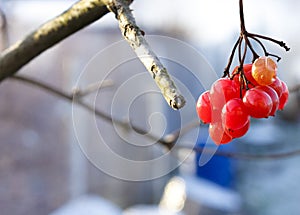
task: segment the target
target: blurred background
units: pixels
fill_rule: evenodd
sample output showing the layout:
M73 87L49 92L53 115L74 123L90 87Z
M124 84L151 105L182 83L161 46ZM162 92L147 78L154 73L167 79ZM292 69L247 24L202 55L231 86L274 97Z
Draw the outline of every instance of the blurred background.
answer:
M198 214L205 215L216 214L271 215L283 214L295 215L300 213L300 189L298 182L300 178L299 154L284 158L276 158L248 160L215 156L204 166L199 165L200 155L179 149L168 156L161 146L140 147L151 143L142 136L128 131L119 131L115 126L100 119L96 120L91 113L68 102L39 89L8 78L0 84L0 207L2 215L11 214L50 214L54 215L69 214ZM204 57L197 62L191 62L191 67L200 69L194 71L166 58L161 59L183 91L189 93L187 106L180 112L173 111L165 104L150 76L124 41L120 43L122 38L113 15L109 14L45 52L23 68L19 73L49 84L65 92L71 92L74 86L84 87L98 80L109 80L112 85L84 98L88 103L94 103L101 110L119 119L128 119L133 123L148 129L158 136L166 134L197 118L194 105L197 98L207 87L197 79L211 72L221 76L239 31L238 1L202 0L188 0L184 2L176 0L133 1L132 8L138 24L147 34L165 36L182 41ZM270 52L279 54L282 58L278 66L279 77L291 87L299 84L300 33L299 18L300 2L295 0L264 0L244 0L246 26L248 31L265 35L287 42L292 49L288 52L269 42L265 43ZM287 107L274 118L254 120L247 135L227 145L219 147L219 151L265 155L300 150L299 93L295 92L290 95ZM0 0L0 8L5 15L7 26L1 17L0 51L19 40L42 24L70 7L76 1L32 1ZM115 153L130 160L139 161L153 160L165 156L164 162L144 168L135 168L120 161L114 162L104 149L106 145ZM186 143L204 145L207 141L207 127L195 128L186 136L178 140L178 144ZM154 49L162 56L174 55L166 43L152 40ZM127 82L133 78L142 77L139 82ZM182 50L177 50L176 57L181 58ZM106 161L106 169L101 166L102 160ZM116 67L109 71L109 66L116 63ZM153 113L161 113L160 117L153 117ZM128 105L128 97L135 99ZM136 176L140 180L128 180ZM166 169L170 170L163 174L159 173ZM95 120L96 129L91 128ZM124 57L131 60L123 62Z

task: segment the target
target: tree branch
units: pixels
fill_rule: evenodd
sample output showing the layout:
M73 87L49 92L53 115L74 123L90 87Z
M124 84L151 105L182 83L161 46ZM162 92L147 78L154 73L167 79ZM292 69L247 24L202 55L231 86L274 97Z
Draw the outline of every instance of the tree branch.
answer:
M290 88L289 87L289 92L292 93L299 92L300 90L300 84L294 86Z
M178 109L182 108L185 104L185 100L175 85L173 81L169 75L166 68L162 64L159 59L153 51L149 45L144 37L144 33L136 24L135 20L129 7L129 3L132 1L124 0L110 0L108 9L115 13L116 17L119 22L120 29L123 36L127 41L133 49L143 64L153 77L153 78L160 89L165 99L168 103L173 109Z
M159 143L169 149L173 148L179 136L185 134L197 125L197 121L187 124L182 131L177 130L162 138L158 138L148 132L144 129L118 119L114 119L109 115L82 101L75 92L70 94L65 93L46 84L23 76L12 76L24 65L44 51L68 36L100 18L108 12L107 5L116 14L123 36L130 44L144 65L153 76L157 84L161 90L165 98L173 108L177 109L182 108L185 102L184 99L177 89L174 83L161 63L158 58L154 53L143 36L144 33L137 26L128 5L131 1L127 0L81 0L73 5L69 10L43 25L38 29L30 34L22 40L0 54L0 81L11 76L12 79L28 83L32 85L36 86L64 99L75 103L83 107L97 116L107 121L116 123L126 128L137 131L139 133L144 133L146 137ZM264 155L244 154L240 154L236 152L225 152L204 150L198 146L192 149L199 153L212 153L217 155L240 159L275 159L288 157L300 154L300 150L275 154ZM293 87L293 92L299 90L299 86ZM93 86L84 93L93 91ZM179 145L177 149L186 147Z
M144 133L146 137L160 144L170 150L171 150L174 146L176 150L185 149L191 149L191 147L182 145L175 144L179 137L187 134L187 133L201 124L198 120L194 120L188 123L179 130L176 130L168 134L161 138L159 138L149 133L144 129L121 120L114 119L109 115L101 111L86 103L79 99L75 99L72 93L68 94L47 84L41 82L27 77L18 75L10 77L11 80L15 80L23 82L39 88L44 90L54 95L64 99L70 102L74 102L84 108L88 111L105 120L109 122L113 122L127 129L135 131L139 133ZM251 160L264 159L281 159L300 155L300 150L296 150L288 152L284 152L269 154L252 154L236 152L228 152L211 150L206 147L205 151L203 146L196 146L192 149L196 152L199 153L211 154L235 159Z
M60 15L46 23L20 41L15 44L0 54L0 81L14 74L26 64L41 53L75 32L100 18L104 15L109 12L108 8L112 10L116 15L118 19L121 31L124 37L131 45L135 52L147 69L153 76L164 97L172 108L178 109L184 106L185 102L184 97L181 95L167 71L150 47L143 36L143 32L138 28L132 15L129 5L132 1L130 0L81 0L73 5L73 6Z
M105 0L80 0L63 13L55 18L46 23L30 34L25 37L22 41L18 42L0 54L0 81L14 74L22 67L41 53L75 32L79 30L100 18L104 15L109 12L105 4Z
M7 25L7 21L6 16L3 10L0 7L0 35L1 33L0 38L0 51L1 51L7 47L8 45L8 38Z
M211 149L205 148L205 150L204 150L204 146L197 146L193 148L194 151L198 153L204 153L209 154L226 157L234 159L245 160L269 160L282 159L289 158L295 156L299 156L300 154L300 149L294 150L295 151L283 152L274 153L264 154L258 154L242 153L238 152L220 151L216 151L213 149ZM180 148L185 148L189 149L189 147L181 146L177 147Z
M73 96L77 98L80 98L97 91L104 88L112 87L114 84L112 80L104 80L103 82L99 82L93 83L88 86L84 89L76 88L73 89Z
M16 75L10 77L11 80L15 80L23 82L39 88L51 93L52 94L59 97L64 99L70 102L74 102L84 108L88 111L95 114L97 116L104 120L108 121L109 122L113 122L127 129L133 130L139 133L143 133L146 137L159 143L164 146L169 150L173 147L175 143L173 142L171 143L167 141L166 142L163 138L159 138L150 133L149 133L144 129L125 121L117 119L113 119L110 115L103 112L84 102L79 98L76 97L76 94L70 93L66 93L45 83L40 82L40 81L29 78L25 76Z

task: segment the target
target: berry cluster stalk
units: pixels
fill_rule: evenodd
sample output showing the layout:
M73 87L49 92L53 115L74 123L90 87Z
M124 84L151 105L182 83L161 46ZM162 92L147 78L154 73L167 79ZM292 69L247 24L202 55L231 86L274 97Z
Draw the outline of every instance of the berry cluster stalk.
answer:
M225 67L223 77L227 77L226 76L230 77L230 67L232 63L236 50L238 50L239 65L239 69L238 70L233 76L237 74L240 74L241 80L241 85L245 85L247 86L249 82L245 76L244 75L243 67L244 63L247 53L247 49L249 48L253 56L252 61L253 63L259 56L259 55L253 47L251 42L253 41L259 44L262 49L265 56L271 56L277 58L277 62L281 59L278 55L270 53L269 53L261 40L266 40L274 43L282 47L287 51L291 50L290 49L283 41L281 41L262 35L251 33L249 33L246 29L245 25L244 12L243 0L239 0L240 27L240 35L233 47L231 54L229 58L227 66Z

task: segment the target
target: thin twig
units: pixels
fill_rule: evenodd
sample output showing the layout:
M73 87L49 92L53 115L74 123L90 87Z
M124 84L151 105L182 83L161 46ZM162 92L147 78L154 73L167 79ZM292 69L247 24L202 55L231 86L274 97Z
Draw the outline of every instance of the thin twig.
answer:
M86 0L82 1L79 1L66 11L60 15L46 23L33 32L28 35L22 40L16 43L9 48L3 51L0 56L0 81L14 74L26 64L41 53L75 32L90 24L103 16L109 12L105 4L106 0Z
M297 85L292 87L289 87L289 92L292 93L300 91L300 84Z
M17 75L18 76L14 76L10 77L11 80L15 80L23 82L42 89L68 101L73 102L81 106L90 112L95 114L97 116L106 121L115 123L127 129L131 129L137 131L138 133L142 133L149 139L155 141L168 148L169 149L171 149L174 145L170 146L170 143L166 142L161 138L159 138L150 133L149 134L146 130L135 125L129 124L130 123L123 121L125 120L114 119L108 114L105 113L86 103L79 99L74 99L74 97L72 93L69 94L62 91L54 87L42 82L28 77Z
M246 48L248 46L250 49L253 55L252 62L254 62L258 57L259 59L259 56L253 47L247 36L243 36L245 37L245 44Z
M277 58L277 62L279 62L281 59L281 57L277 55L269 53L266 49L264 45L260 40L255 37L249 37L254 40L260 45L264 52L265 56L272 56L276 58Z
M147 132L146 130L135 125L130 124L122 120L114 119L109 115L80 100L74 98L72 93L68 94L54 87L28 77L18 75L10 77L11 80L15 80L23 82L47 91L48 92L54 95L64 99L70 102L74 102L84 108L88 111L95 114L96 116L109 122L113 122L125 128L130 130L134 130L140 133L144 133L145 137L160 144L170 150L174 148L179 150L187 148L191 150L191 147L178 144L175 144L179 137L187 134L195 128L201 124L198 120L194 120L188 123L181 128L170 133L161 138L157 138L157 137ZM265 154L261 155L241 153L237 152L229 152L210 150L208 148L204 148L200 146L197 146L192 149L198 153L203 153L216 155L230 158L247 160L262 159L278 159L285 158L293 156L300 155L300 150L296 150L291 152L286 152L274 154Z
M238 56L240 65L243 65L242 48L243 40L240 40L238 47ZM246 47L247 47L245 43L245 49L244 49L246 53Z
M236 49L237 48L239 44L242 39L242 37L241 38L240 36L234 45L226 67L225 66L223 77L229 76L230 74L229 69L230 71L230 67L232 63Z
M113 82L112 80L103 80L105 81L94 83L93 83L84 88L85 89L75 88L73 90L73 96L77 98L75 99L78 99L85 96L90 94L101 89L108 88L108 87L112 87L114 83Z
M5 50L3 49L7 48L8 44L8 35L7 20L6 16L3 10L0 7L0 51Z
M244 18L244 14L243 7L244 9L243 4L243 0L239 0L239 7L240 23L240 30L242 35L244 35L246 32L245 22Z
M300 154L300 149L288 152L273 153L267 154L253 154L236 152L220 151L221 150L216 151L212 149L211 151L209 148L205 148L201 146L197 146L193 148L194 151L198 153L205 153L220 156L236 159L245 160L262 160L262 159L266 160L270 159L271 160L278 159L289 158L293 156L299 156ZM177 147L184 148L190 148L189 146L185 147L183 146L179 146Z
M291 50L290 49L283 41L281 41L274 39L273 38L262 35L252 33L248 33L248 36L251 37L256 37L266 40L270 41L277 44L282 47L287 51Z
M257 52L256 52L249 39L250 38L257 42L261 47L263 50L265 55L267 56L271 56L276 57L278 62L281 58L280 57L274 54L269 53L263 44L259 39L262 39L270 41L279 45L282 47L284 47L286 51L289 51L290 49L283 41L279 41L272 38L257 34L255 34L247 32L245 24L244 11L243 4L243 0L239 0L239 4L240 26L240 35L236 43L235 43L232 51L227 65L224 71L223 77L230 76L229 70L235 54L236 49L238 48L239 69L236 73L231 76L232 80L235 75L240 74L241 82L241 90L244 85L246 82L246 89L248 89L248 85L249 81L244 74L243 68L247 53L247 47L250 47L249 48L252 53L253 57L252 62L254 62L259 56ZM242 50L242 46L244 40L244 50Z
M168 103L173 109L178 109L182 108L185 104L185 100L177 88L174 82L171 78L166 69L163 65L146 40L144 36L144 32L138 27L136 23L131 10L129 7L128 1L122 0L111 0L110 4L108 8L115 13L116 17L119 22L119 26L123 36L133 49L150 74L154 77L153 78L160 89L165 99Z
M186 124L182 127L178 129L177 129L170 133L164 136L163 139L166 142L175 144L179 137L181 137L192 131L193 129L198 127L204 124L197 119L194 120L192 120Z

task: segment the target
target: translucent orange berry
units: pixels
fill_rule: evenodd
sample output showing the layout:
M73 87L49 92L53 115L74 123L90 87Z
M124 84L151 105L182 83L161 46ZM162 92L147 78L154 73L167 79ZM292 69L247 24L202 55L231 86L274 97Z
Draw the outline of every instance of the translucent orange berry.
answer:
M263 56L264 57L260 57L255 60L252 66L252 75L253 77L259 85L264 86L272 84L276 77L277 71L277 65L271 58Z

